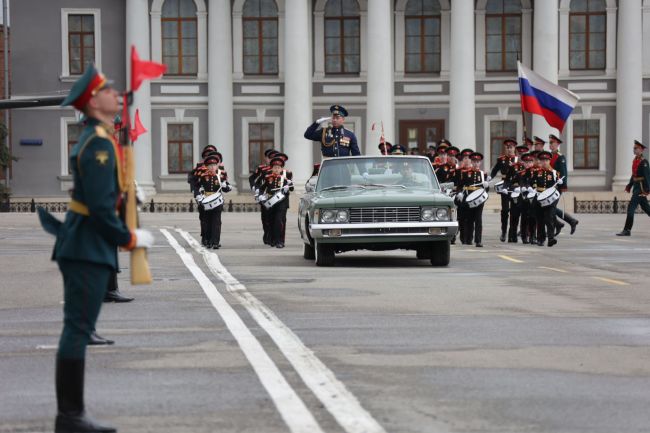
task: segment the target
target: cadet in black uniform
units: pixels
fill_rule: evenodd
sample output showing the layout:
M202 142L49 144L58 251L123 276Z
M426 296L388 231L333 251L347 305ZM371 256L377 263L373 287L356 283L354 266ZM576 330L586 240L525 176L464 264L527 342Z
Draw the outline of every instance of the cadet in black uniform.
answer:
M304 134L304 138L321 143L321 151L323 157L355 156L360 155L357 139L354 133L344 128L344 122L349 113L343 106L337 105L330 106L331 117L324 117L317 120L311 125L307 129ZM329 121L326 127L322 125Z
M259 191L263 183L265 178L271 172L270 160L280 153L273 149L268 149L264 152L265 158L265 163L258 166L254 172L249 177L249 184L257 202L259 202L258 198L260 193ZM260 203L261 220L263 231L263 243L266 245L270 245L270 224L267 209Z
M289 193L294 190L291 172L284 169L285 165L285 159L279 156L272 159L270 163L272 169L271 173L266 176L265 181L260 191L265 200L274 196L279 190L286 196L281 200L268 210L271 224L271 238L270 236L271 246L278 248L284 248L285 244L286 218L286 214L289 207Z
M520 157L524 167L519 176L521 192L521 217L520 230L522 243L527 244L532 242L534 228L536 227L534 215L532 213L533 206L527 198L528 194L528 188L532 186L530 182L532 172L534 156L530 153L525 153Z
M470 157L472 164L463 177L462 186L465 192L465 198L471 193L481 188L487 189L489 185L485 174L480 168L483 155L478 152L473 152ZM466 207L465 210L467 214L465 221L465 230L467 243L472 244L472 234L476 247L483 247L482 242L482 217L484 202L478 206L473 208Z
M519 193L519 196L514 199L510 193L508 195L510 202L509 208L510 212L510 216L508 238L508 243L516 243L518 240L517 232L519 227L520 218L522 214L524 200L521 191L523 183L522 179L525 168L524 162L520 160L520 156L518 156L516 161L511 164L505 176L504 185L509 191ZM523 154L528 148L522 145L516 147L518 155ZM522 237L525 235L522 230Z
M650 216L650 205L647 198L650 191L650 170L648 161L643 157L643 153L646 148L646 146L636 139L634 142L634 153L635 157L632 164L632 175L625 189L626 192L632 192L632 197L627 208L627 215L624 229L616 235L620 236L630 236L634 218L634 213L639 205L647 215Z
M554 222L555 214L555 208L557 204L557 200L549 206L542 207L537 200L535 202L538 225L537 245L542 246L544 242L543 239L548 238L548 246L551 247L557 243L555 236L555 226ZM538 154L541 166L534 174L531 181L532 187L536 189L538 194L553 186L562 184L562 180L558 178L557 172L551 167L550 162L552 156L550 152L544 151Z
M495 177L498 173L502 173L502 180L506 181L506 175L509 170L511 165L515 162L516 158L515 152L516 140L509 138L503 141L505 153L499 156L491 171L488 180ZM509 194L503 193L505 194L500 194L501 200L501 234L500 238L501 242L505 242L508 224L510 200Z
M201 235L201 239L202 245L206 246L207 244L205 234L205 224L204 211L203 207L199 202L201 195L199 192L199 184L201 175L204 174L205 170L204 160L210 152L217 152L217 148L212 145L206 145L203 149L201 155L201 161L198 162L193 170L188 173L188 182L190 186L190 190L197 203L197 208L199 216Z
M232 188L227 179L227 174L221 165L221 156L218 152L215 154L209 154L204 161L206 167L206 171L202 173L199 183L200 185L200 192L207 197L217 194L228 193ZM220 240L222 221L221 216L223 209L223 203L218 206L209 210L205 209L206 247L209 248L218 249L221 247Z

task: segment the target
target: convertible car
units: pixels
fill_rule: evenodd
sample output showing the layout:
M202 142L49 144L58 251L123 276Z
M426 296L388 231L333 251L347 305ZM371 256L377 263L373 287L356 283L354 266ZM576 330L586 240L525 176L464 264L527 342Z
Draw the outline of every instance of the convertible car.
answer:
M392 156L360 157L338 157L323 161L318 176L311 177L306 186L306 192L300 201L298 226L304 245L303 255L305 259L315 260L317 266L334 266L335 254L355 250L371 250L375 251L403 249L416 251L417 258L430 260L432 266L447 266L450 260L450 241L456 234L459 224L454 220L455 208L452 199L443 193L428 158L418 156Z

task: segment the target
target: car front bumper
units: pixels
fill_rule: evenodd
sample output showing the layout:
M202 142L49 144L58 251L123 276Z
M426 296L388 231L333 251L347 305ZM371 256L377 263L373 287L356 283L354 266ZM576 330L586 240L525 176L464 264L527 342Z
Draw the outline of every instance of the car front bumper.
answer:
M406 241L419 242L441 240L450 240L455 236L458 230L458 221L444 221L442 222L414 222L392 223L318 224L311 224L309 229L311 238L326 243L359 243L368 242L397 243Z

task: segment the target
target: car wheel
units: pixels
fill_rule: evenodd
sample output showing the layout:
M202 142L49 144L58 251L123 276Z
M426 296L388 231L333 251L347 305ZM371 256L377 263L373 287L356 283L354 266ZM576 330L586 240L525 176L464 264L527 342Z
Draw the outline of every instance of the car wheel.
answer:
M431 254L430 262L432 266L447 266L450 261L450 243L448 239L444 241L440 241L432 242L430 250Z
M317 266L334 266L335 254L333 246L316 242L315 249L315 261Z
M310 260L314 260L315 258L315 250L313 246L305 244L303 244L303 257L306 259Z

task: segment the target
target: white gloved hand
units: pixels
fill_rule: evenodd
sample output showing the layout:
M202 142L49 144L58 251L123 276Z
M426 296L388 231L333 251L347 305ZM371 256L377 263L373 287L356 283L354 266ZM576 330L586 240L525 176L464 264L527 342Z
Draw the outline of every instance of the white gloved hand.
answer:
M289 187L290 189L289 185L286 185L282 187L283 194L284 192L286 195L289 191Z
M134 181L135 187L136 196L136 200L141 203L144 203L146 200L146 196L143 189L138 185L137 181Z
M269 198L268 197L266 194L262 194L259 196L259 200L260 202L265 201Z
M557 185L562 185L564 182L562 178L558 179L557 183L559 184Z
M256 196L257 198L260 194L260 193L259 189L255 188L254 191L255 198Z
M483 188L487 188L489 186L489 182L487 181L483 181L482 184Z
M331 117L323 117L316 120L315 123L321 124L330 120L331 120Z
M521 188L520 187L516 187L514 190L515 193L519 193L521 192Z
M142 229L136 229L135 232L136 239L136 243L135 248L151 248L154 244L154 237L152 233L148 230Z
M492 178L489 174L486 179L488 182L492 180Z
M203 195L196 195L195 197L195 201L198 203L200 203L202 201L203 197Z
M530 187L528 187L528 192L529 194L533 194L535 192L534 188Z

